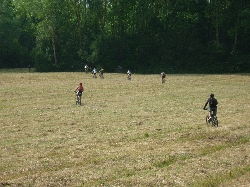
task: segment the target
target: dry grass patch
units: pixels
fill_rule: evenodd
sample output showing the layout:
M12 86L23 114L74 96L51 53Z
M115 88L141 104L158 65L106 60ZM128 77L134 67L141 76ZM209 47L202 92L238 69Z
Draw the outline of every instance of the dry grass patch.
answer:
M249 75L167 75L166 84L161 84L160 75L133 75L131 81L126 80L126 74L104 74L104 79L93 79L91 74L80 73L68 73L0 72L0 78L1 85L0 92L0 109L1 115L0 124L1 128L0 135L1 160L0 167L0 186L54 186L217 186L234 184L244 185L249 184L245 176L249 176L250 134L249 121L250 98ZM219 102L218 114L219 122L219 128L207 127L205 123L206 112L202 108L210 92L214 92ZM79 82L83 82L85 89L83 96L83 106L75 105L74 89Z

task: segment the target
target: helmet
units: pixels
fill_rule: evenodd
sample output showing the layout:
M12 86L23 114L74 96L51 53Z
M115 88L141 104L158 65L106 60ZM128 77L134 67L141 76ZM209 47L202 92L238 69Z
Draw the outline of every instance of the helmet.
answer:
M214 94L212 93L211 92L210 97L214 97Z

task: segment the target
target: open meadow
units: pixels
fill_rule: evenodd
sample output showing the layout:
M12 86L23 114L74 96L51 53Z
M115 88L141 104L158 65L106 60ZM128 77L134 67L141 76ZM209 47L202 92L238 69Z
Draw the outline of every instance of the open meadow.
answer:
M17 186L21 187L34 186L38 187L53 186L71 187L114 186L126 187L145 186L196 187L205 186L209 187L216 186L250 186L250 74L214 75L167 75L165 84L161 84L160 75L146 75L132 74L132 80L126 80L126 74L104 74L105 79L93 79L91 73L75 72L39 73L24 71L17 72L0 71L0 187L7 186ZM206 126L205 121L206 112L202 107L212 91L218 101L218 111L219 127ZM79 82L82 82L85 89L82 100L83 106L76 105L74 91Z

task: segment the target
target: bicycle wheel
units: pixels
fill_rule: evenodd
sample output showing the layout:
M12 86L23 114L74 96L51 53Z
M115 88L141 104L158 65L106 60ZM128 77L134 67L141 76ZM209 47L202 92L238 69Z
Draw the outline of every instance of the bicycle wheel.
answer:
M77 96L76 105L79 104L80 100L79 102L79 96Z
M79 95L79 105L81 105L81 97Z
M212 126L216 127L214 126L216 126L216 121L213 117L212 120Z
M218 122L219 124L217 117L215 116L213 121L213 125L216 127L218 127Z
M206 124L209 125L210 121L208 120L208 116L206 116Z

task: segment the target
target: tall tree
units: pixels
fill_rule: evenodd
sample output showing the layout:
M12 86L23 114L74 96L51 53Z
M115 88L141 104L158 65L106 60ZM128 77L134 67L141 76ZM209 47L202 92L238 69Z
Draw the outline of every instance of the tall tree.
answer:
M14 67L19 67L19 56L21 48L21 47L18 41L19 33L20 35L19 23L17 19L15 19L13 8L11 0L3 0L0 5L0 39L1 43L0 50L0 68L7 67L7 68Z

